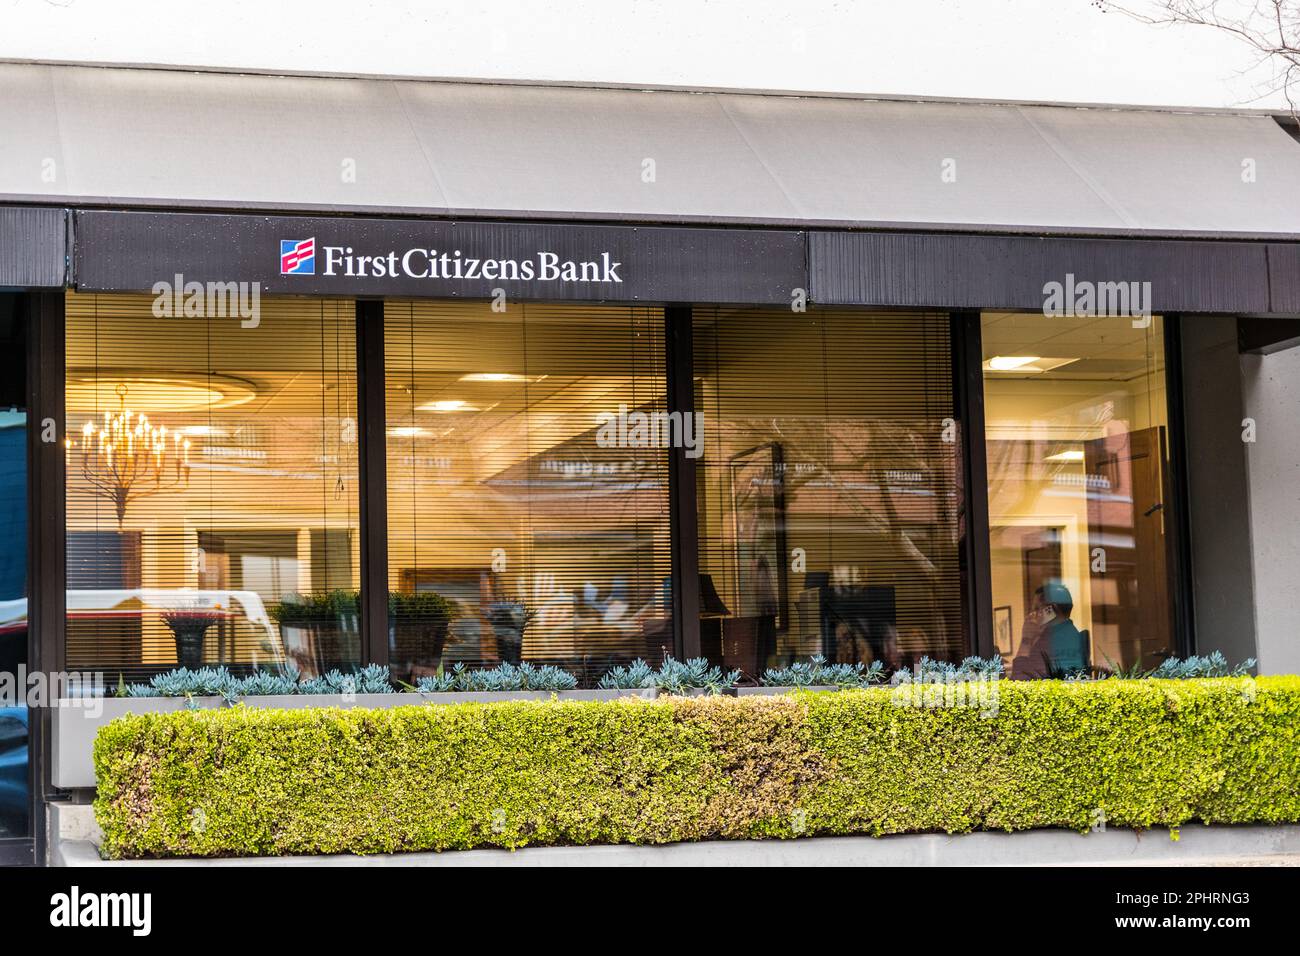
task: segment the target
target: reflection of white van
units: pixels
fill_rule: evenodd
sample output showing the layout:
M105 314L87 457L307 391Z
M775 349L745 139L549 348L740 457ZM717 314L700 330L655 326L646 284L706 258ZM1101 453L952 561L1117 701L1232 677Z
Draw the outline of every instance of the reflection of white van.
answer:
M260 596L251 591L207 590L142 588L138 589L82 589L66 591L67 613L69 619L137 618L155 617L169 611L186 610L220 612L228 615L234 622L248 625L262 638L261 643L271 661L280 662L284 661L284 652L278 631L269 616ZM0 634L26 631L27 599L0 601Z

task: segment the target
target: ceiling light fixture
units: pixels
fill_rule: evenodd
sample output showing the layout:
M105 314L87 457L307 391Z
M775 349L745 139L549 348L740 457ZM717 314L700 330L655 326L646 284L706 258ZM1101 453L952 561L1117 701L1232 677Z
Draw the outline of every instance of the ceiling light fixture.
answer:
M1079 361L1077 357L1008 356L1007 356L995 356L983 362L983 370L990 372L1037 374L1054 370Z
M1046 456L1044 460L1050 462L1083 462L1085 458L1084 450L1074 449L1062 451L1052 455Z
M464 400L458 399L444 399L425 403L417 407L417 411L423 412L446 413L477 411L478 407Z
M986 368L992 371L1012 371L1021 369L1039 360L1039 356L994 356L987 361Z
M491 383L524 383L532 381L528 376L514 373L485 372L468 373L460 377L459 381L464 382Z
M126 402L128 387L120 382L115 389L119 404L117 413L103 412L102 423L92 418L84 423L80 440L82 476L96 496L106 498L113 503L120 532L128 505L140 498L188 486L190 471L189 453L191 441L164 425L155 425L145 414L128 409ZM64 440L69 458L78 443L71 438Z

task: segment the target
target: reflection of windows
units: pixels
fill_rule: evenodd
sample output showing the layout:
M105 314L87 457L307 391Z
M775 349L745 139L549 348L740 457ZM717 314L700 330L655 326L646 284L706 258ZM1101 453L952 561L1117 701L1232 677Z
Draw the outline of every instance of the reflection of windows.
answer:
M666 611L662 598L663 583L669 576L667 450L633 429L601 429L602 424L662 409L665 386L663 320L660 310L512 304L506 312L494 312L488 303L387 303L385 309L389 586L400 592L435 590L456 603L460 617L450 625L451 640L440 653L448 661L488 662L516 658L565 664L593 679L611 664L661 652ZM434 666L440 661L393 660L396 674Z
M28 484L26 390L26 323L18 306L18 296L0 294L0 675L18 675L28 664L27 592ZM0 839L26 836L29 832L31 796L28 785L28 711L21 699L23 692L12 685L0 692Z
M1039 315L985 313L982 323L993 605L1008 608L1016 627L1009 656L1022 676L1057 670L1050 648L1080 649L1085 662L1096 667L1153 665L1173 650L1165 501L1168 476L1162 322L1158 316L1144 329L1121 317L1045 318Z
M67 459L68 561L68 666L132 679L177 665L178 641L162 616L167 610L200 609L217 619L204 637L200 662L244 667L284 663L283 629L275 621L278 606L316 592L353 591L358 587L355 314L352 302L262 299L259 325L245 329L236 318L155 318L150 297L68 295L67 302ZM127 444L107 456L99 435L109 420L127 413L137 429L140 413L167 432L153 462L138 461L128 469L124 452L139 452ZM344 659L313 661L311 667L350 663Z
M950 658L964 654L958 563L954 443L943 441L944 423L954 415L948 316L696 310L695 319L696 407L703 419L704 449L697 476L700 566L720 598L720 608L700 623L705 650L752 674L767 666L819 653L831 659L905 665L924 655Z

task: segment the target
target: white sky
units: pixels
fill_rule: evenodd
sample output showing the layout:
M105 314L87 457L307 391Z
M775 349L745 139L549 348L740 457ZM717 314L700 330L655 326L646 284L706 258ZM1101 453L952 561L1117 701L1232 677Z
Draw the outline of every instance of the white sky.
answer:
M1241 42L1205 28L1149 26L1095 9L1088 0L573 0L459 0L0 0L0 58L199 66L287 71L809 90L873 94L1228 107L1283 107L1280 95L1257 99L1270 77Z

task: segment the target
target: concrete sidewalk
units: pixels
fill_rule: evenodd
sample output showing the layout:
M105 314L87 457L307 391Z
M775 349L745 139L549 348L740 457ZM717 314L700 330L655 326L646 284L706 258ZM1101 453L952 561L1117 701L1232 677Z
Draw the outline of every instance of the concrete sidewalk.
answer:
M61 839L51 847L51 864L66 866L387 866L729 866L1119 866L1300 866L1300 826L1195 826L1183 827L1176 842L1166 830L1137 831L1115 829L1083 835L1063 830L1039 830L1015 833L923 834L882 837L838 837L761 841L724 841L653 846L606 846L530 848L515 851L481 850L363 856L350 855L132 861L101 861L95 844L88 839Z

